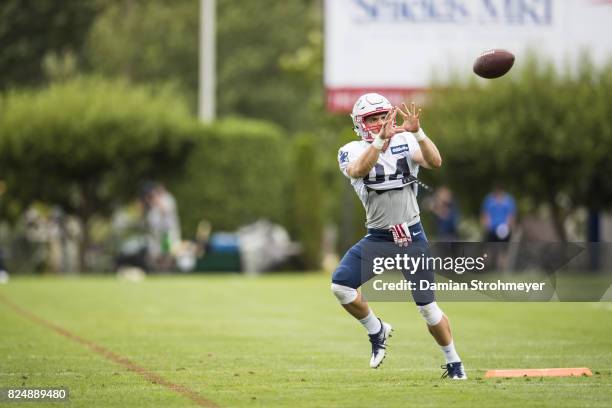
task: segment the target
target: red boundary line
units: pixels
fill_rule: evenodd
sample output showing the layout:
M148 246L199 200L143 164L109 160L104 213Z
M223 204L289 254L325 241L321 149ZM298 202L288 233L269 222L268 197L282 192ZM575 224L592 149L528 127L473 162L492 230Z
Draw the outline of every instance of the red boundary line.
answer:
M0 301L6 305L16 313L40 325L52 330L68 339L87 347L92 351L115 363L123 366L129 370L138 374L153 384L160 385L170 390L188 398L200 406L205 407L217 408L218 406L213 402L205 398L196 392L183 385L170 382L159 375L140 366L129 359L103 347L90 340L81 337L26 310L11 301L0 295Z

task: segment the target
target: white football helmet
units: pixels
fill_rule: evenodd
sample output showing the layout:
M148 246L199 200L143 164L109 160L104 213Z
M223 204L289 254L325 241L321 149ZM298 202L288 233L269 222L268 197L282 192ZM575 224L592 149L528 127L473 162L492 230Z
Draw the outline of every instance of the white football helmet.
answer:
M384 113L391 111L393 107L389 101L382 95L375 93L367 93L358 98L358 99L354 105L351 116L354 126L355 133L367 142L372 142L375 136L380 130L381 126L366 126L364 119L368 116L375 114Z

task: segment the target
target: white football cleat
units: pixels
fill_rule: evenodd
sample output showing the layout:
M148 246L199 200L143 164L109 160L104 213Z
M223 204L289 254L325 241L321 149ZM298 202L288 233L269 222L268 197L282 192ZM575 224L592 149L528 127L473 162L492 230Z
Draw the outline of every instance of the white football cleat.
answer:
M448 378L452 380L465 380L468 378L463 365L462 362L456 362L454 363L449 363L440 367L446 370L445 371L442 376L442 378Z
M375 369L379 367L382 363L385 357L386 353L386 348L388 339L392 336L391 331L392 333L393 329L391 325L379 319L381 323L381 330L377 333L369 336L369 340L372 345L372 353L370 363L370 367Z

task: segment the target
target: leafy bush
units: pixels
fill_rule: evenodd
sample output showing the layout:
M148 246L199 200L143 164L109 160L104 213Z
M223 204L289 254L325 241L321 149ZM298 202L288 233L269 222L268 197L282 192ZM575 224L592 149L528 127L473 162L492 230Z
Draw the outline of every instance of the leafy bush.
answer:
M232 230L261 218L265 218L278 222L282 222L285 211L285 188L287 180L287 141L279 128L271 124L265 122L233 118L219 121L209 126L203 127L197 134L197 144L187 159L185 178L171 185L170 189L176 195L182 227L187 237L193 236L199 220L209 220L215 230Z
M302 245L301 261L303 267L307 269L320 269L323 226L323 212L324 208L321 163L316 140L310 135L305 134L297 137L293 140L291 151L291 181L289 189L291 198L290 227L292 234Z
M497 181L511 189L526 206L547 205L551 209L559 236L564 239L563 216L578 206L600 209L609 207L612 200L612 183L608 175L612 170L609 152L612 148L612 127L609 119L612 112L612 64L596 70L587 55L577 69L562 71L551 64L531 58L505 78L493 81L456 82L439 86L432 93L432 100L425 113L424 126L438 145L443 155L444 165L440 174L460 196L461 202L466 203L472 212L477 212L480 201Z
M197 134L198 125L180 98L167 89L152 90L146 87L133 87L122 81L111 81L99 78L79 78L63 83L57 83L41 90L11 91L3 99L0 115L0 173L6 182L8 200L19 203L21 210L36 200L61 206L66 212L77 215L86 226L93 215L107 216L116 205L131 199L137 194L140 183L145 179L168 179L179 174L185 157ZM87 246L87 234L82 245Z

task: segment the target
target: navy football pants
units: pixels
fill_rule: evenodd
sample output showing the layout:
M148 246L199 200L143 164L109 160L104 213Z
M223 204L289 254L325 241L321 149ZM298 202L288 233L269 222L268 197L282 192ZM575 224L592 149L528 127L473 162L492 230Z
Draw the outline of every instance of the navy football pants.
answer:
M412 243L407 248L402 249L394 243L392 234L389 230L377 229L368 229L368 234L347 251L332 276L332 282L339 285L350 287L354 289L358 288L375 276L370 267L366 268L362 271L363 252L365 247L369 245L378 248L384 247L384 253L379 256L393 256L398 253L413 252L415 256L425 250L427 256L427 239L421 223L417 223L409 228L412 239ZM412 291L413 298L418 305L424 305L435 301L435 296L433 290L420 290L417 284L417 289ZM434 283L434 275L432 270L420 268L415 274L404 273L405 278L412 281L427 280Z

